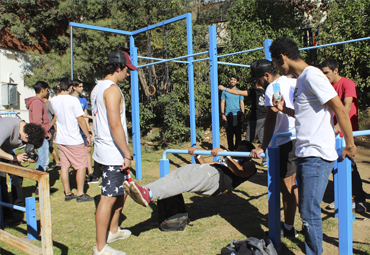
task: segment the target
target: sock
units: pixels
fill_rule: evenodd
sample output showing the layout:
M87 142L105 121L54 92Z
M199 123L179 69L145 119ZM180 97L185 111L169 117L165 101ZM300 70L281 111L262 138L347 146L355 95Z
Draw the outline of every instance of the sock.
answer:
M294 226L295 225L289 225L285 223L284 224L285 229L289 230L287 231L291 230Z

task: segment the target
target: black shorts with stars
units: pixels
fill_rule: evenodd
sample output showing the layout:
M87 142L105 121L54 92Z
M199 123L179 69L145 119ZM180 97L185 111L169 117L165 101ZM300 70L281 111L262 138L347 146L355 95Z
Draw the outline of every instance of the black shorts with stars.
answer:
M117 166L112 166L102 165L102 169L103 173L102 178L102 184L101 195L106 196L119 196L124 194L125 192L123 188L123 182L128 179L126 170L121 170L122 165Z

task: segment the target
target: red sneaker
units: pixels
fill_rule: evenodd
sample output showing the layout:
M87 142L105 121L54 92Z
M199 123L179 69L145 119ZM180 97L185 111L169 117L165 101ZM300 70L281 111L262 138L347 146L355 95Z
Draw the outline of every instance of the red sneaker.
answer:
M145 207L147 207L151 200L149 193L149 189L146 188L139 185L132 181L130 184L130 192L129 194L133 200L137 203L142 205Z

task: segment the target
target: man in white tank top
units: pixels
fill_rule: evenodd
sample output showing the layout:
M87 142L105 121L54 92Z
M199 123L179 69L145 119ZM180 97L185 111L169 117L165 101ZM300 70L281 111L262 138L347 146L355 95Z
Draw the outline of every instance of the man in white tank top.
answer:
M132 63L127 52L121 51L114 51L109 56L109 62L105 68L105 78L97 83L91 94L91 101L95 136L95 140L93 159L101 165L103 172L101 198L96 211L96 245L94 248L94 255L107 254L127 254L124 252L117 251L106 244L129 237L131 234L130 230L120 229L118 225L121 212L126 198L122 183L127 179L127 171L131 166L131 154L128 147L128 139L125 110L125 103L123 95L116 83L123 82L129 75L129 70L138 70ZM108 228L109 229L108 240L106 235Z

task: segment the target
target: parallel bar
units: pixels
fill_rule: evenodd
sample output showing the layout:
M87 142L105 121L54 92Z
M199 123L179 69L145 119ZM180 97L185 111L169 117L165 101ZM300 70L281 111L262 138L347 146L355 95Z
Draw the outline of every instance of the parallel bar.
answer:
M366 38L362 38L350 40L339 42L327 44L315 46L309 47L307 47L299 49L300 51L307 50L315 49L320 48L332 46L344 44L348 43L357 42L361 41L368 40L370 39L370 37L364 37Z
M193 60L193 63L207 60L210 60L210 58L205 58L201 59Z
M192 60L193 55L194 56L205 54L209 52L204 52L192 54L192 52L190 55L188 51L188 55L184 56L182 56L170 59L165 60L152 63L150 63L143 65L137 67L140 68L153 65L158 64L164 63L166 62L170 62L174 60L185 58L188 58L188 62L190 62L190 57ZM191 47L192 49L192 44ZM189 45L188 46L189 48Z
M251 52L261 50L265 49L263 48L265 47L261 47L253 49L242 51L236 52L223 55L217 56L217 58L226 57L226 56L230 56L243 53Z
M248 157L250 156L250 152L246 152L228 151L221 151L217 154L220 156L242 157ZM162 160L166 160L167 158L167 154L171 153L172 154L189 154L188 150L172 149L168 149L164 151L162 156ZM194 154L197 155L212 155L212 151L200 150L195 150ZM263 158L267 155L263 153L259 156Z
M70 22L69 25L70 26L82 28L99 31L106 32L114 33L118 34L127 35L132 35L132 32L125 31L121 30L114 29L102 27L91 25L84 24L72 22Z
M156 60L161 60L159 61L164 60L166 59L163 59L150 57L146 57L138 56L139 59L143 59ZM181 63L185 63L186 64L190 62L187 61L173 61L171 62Z
M132 35L134 35L151 30L162 26L168 24L187 18L188 13L163 21L153 25L147 26L149 27L142 28L132 32Z
M73 73L74 69L73 66L74 68L73 55L73 26L70 26L70 39L71 55L70 54L71 62L71 78L73 81Z
M246 65L233 63L223 62L218 62L218 64L226 65L237 66L250 68L250 65Z
M26 212L26 208L21 206L16 205L4 202L1 202L0 200L0 205L6 207L14 209L19 211Z
M264 45L265 59L270 60L268 61L272 61L271 54L269 50L272 43L272 40L270 39L265 39L264 41Z

